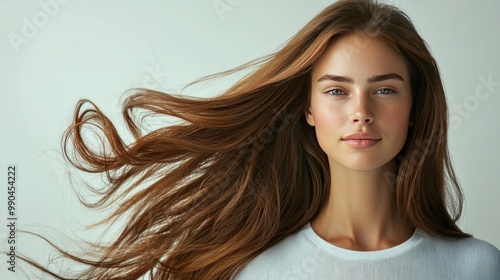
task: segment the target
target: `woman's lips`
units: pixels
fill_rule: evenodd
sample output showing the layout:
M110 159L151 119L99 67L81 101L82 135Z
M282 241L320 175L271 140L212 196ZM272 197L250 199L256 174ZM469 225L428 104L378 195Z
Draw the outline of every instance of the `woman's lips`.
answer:
M348 140L343 140L346 144L351 146L355 148L368 148L373 146L381 140L379 139L350 139Z
M368 148L373 146L381 140L381 138L376 134L368 132L356 132L347 136L342 139L345 143L355 148Z

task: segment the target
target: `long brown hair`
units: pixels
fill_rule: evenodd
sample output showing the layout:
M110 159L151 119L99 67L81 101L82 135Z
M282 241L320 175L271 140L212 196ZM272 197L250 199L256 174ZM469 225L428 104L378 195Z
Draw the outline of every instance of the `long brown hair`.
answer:
M468 236L455 225L462 209L462 193L452 168L447 147L447 106L438 67L425 42L419 35L407 15L396 7L367 0L342 0L326 8L297 33L282 49L252 64L256 69L219 96L207 99L184 97L146 89L137 89L124 101L123 116L135 140L126 144L110 120L90 100L81 100L77 105L73 122L63 137L64 152L71 164L86 172L105 173L110 182L106 187L95 191L101 196L97 202L86 202L89 207L120 205L103 223L110 223L125 215L128 221L115 241L94 248L97 258L92 259L76 256L61 250L65 256L89 267L80 277L86 279L135 279L149 273L153 279L229 279L254 257L302 227L316 216L328 197L330 180L327 157L319 146L313 128L306 124L304 113L309 101L311 69L331 41L351 33L383 39L403 55L408 63L413 98L412 123L405 146L398 157L400 161L398 174L386 174L394 185L398 209L408 224L432 235L458 238ZM137 114L144 111L180 119L179 123L143 133ZM93 149L84 136L86 126L96 127L103 133L101 149ZM231 73L250 66L246 65L226 73Z

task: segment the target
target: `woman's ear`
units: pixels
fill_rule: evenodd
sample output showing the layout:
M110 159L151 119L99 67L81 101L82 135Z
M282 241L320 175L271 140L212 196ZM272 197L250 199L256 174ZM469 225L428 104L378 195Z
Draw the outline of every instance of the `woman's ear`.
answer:
M307 108L305 112L304 112L307 123L311 126L315 126L314 117L311 111L311 107Z

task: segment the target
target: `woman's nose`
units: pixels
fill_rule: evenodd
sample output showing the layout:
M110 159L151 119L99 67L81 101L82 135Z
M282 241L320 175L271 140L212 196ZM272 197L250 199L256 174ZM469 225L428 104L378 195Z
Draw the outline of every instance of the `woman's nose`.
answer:
M354 96L351 103L352 109L352 114L351 119L353 123L359 123L363 125L368 125L374 121L374 117L371 106L369 98L366 94L358 94L355 98Z

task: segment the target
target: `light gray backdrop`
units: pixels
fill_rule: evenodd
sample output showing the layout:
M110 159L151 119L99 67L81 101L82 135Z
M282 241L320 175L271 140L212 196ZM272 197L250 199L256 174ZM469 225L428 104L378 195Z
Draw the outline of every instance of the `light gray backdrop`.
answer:
M202 76L233 67L276 50L316 14L333 1L323 0L310 1L300 0L193 0L183 1L163 0L134 1L57 0L22 1L5 0L0 3L0 125L1 129L0 164L0 216L7 224L7 166L13 163L17 168L16 227L30 230L46 230L47 226L69 235L76 233L85 238L94 239L98 234L94 231L83 231L83 226L96 220L103 215L82 209L69 183L66 165L61 157L59 143L62 132L70 122L74 106L79 98L90 98L116 121L120 123L119 112L120 96L128 88L141 86L167 91L177 90L184 84ZM500 2L492 0L470 1L445 0L437 1L400 0L392 2L407 12L430 47L439 64L450 107L450 150L458 177L463 186L467 202L460 225L465 230L500 247L499 173L500 129L499 125L500 91L500 21L498 17ZM17 234L17 249L46 258L49 251L42 243ZM197 95L208 96L232 82L234 77L207 90L192 89ZM0 258L0 274L3 280L6 274L14 279L22 274L7 273L7 255ZM7 249L7 226L0 226L0 248Z

